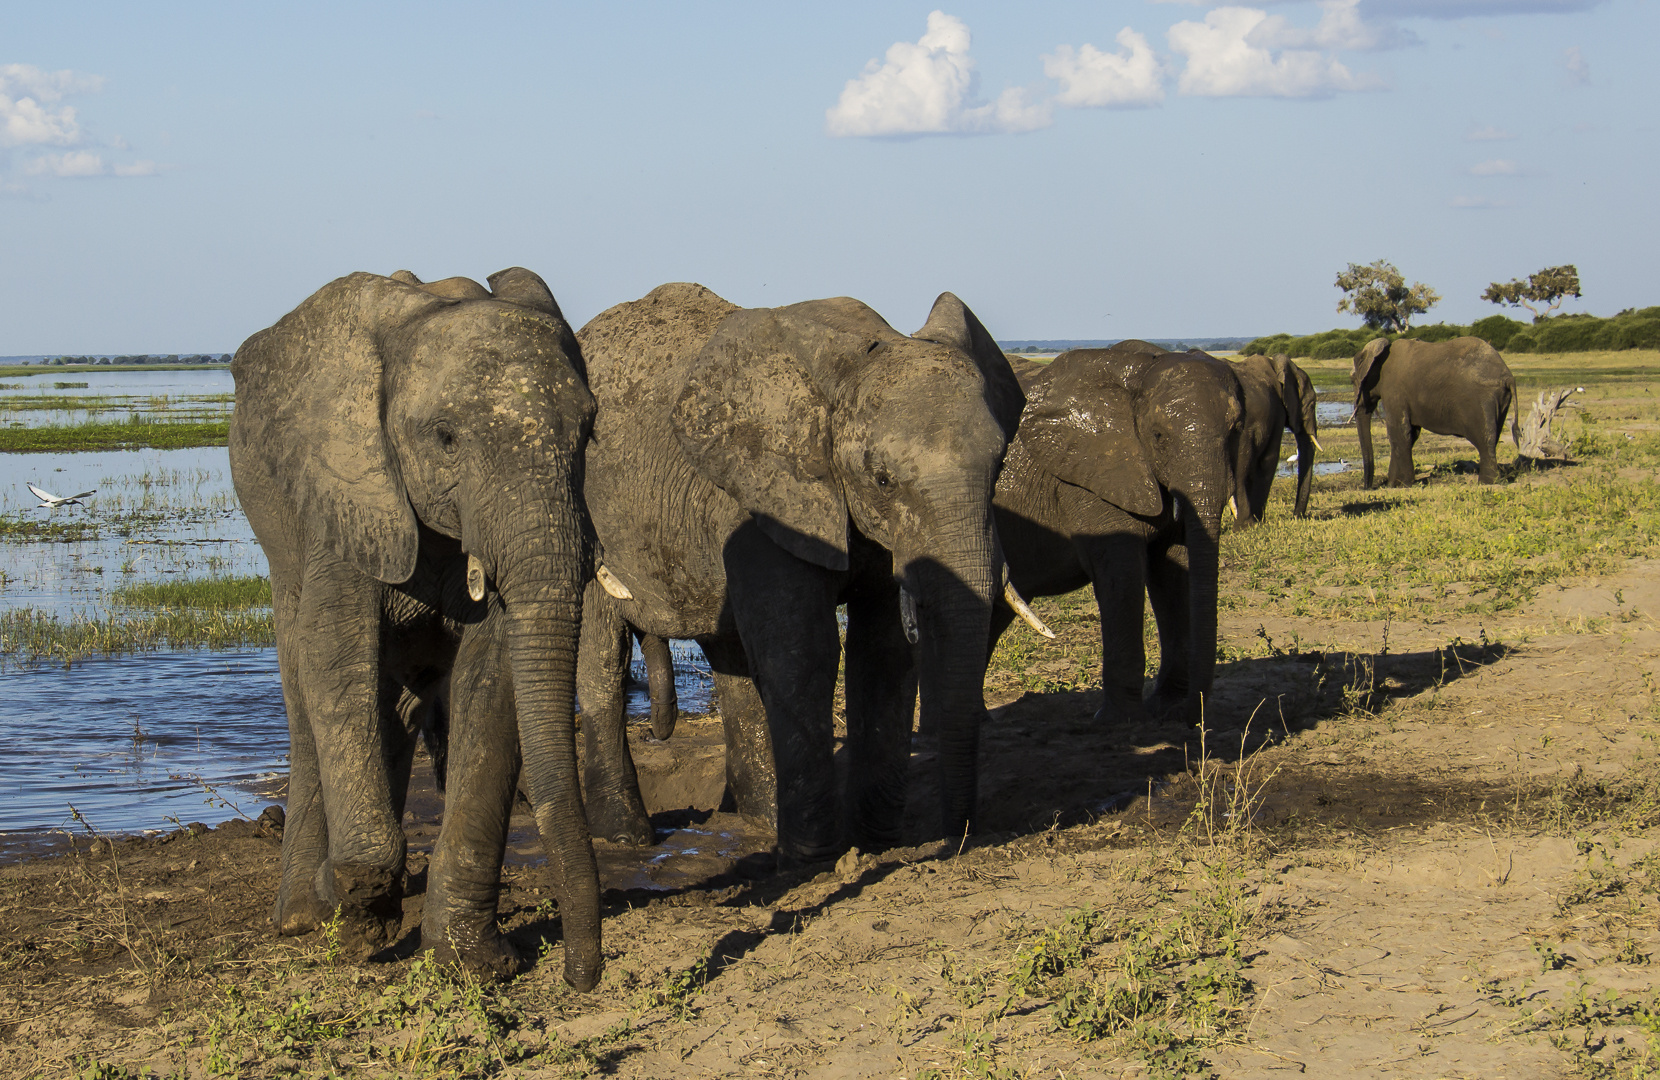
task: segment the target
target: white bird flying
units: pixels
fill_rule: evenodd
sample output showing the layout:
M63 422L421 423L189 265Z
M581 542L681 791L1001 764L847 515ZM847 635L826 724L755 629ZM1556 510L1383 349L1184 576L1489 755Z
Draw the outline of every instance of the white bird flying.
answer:
M66 505L82 505L81 500L95 493L96 489L65 497L56 496L42 489L31 483L26 483L26 487L41 501L41 507L54 509Z

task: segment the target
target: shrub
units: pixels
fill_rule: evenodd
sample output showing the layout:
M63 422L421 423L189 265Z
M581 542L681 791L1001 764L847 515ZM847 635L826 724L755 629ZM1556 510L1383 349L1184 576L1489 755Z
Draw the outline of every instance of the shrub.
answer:
M1401 335L1400 338L1430 342L1441 342L1464 336L1470 336L1471 327L1462 325L1438 323L1431 325L1414 328Z
M1511 341L1516 334L1526 329L1525 324L1501 314L1496 314L1476 321L1470 328L1472 335L1484 339L1496 349L1503 351L1509 348Z

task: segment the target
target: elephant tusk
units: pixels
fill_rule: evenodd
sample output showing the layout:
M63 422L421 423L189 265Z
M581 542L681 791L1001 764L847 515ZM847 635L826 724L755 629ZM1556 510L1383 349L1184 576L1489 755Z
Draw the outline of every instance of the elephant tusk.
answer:
M915 598L909 591L902 586L900 592L900 612L902 625L908 641L913 645L918 642L920 636L917 615Z
M1309 438L1314 447L1317 452L1323 452L1323 448L1316 437L1310 434Z
M467 565L466 580L468 595L474 601L482 601L486 594L486 576L483 564L477 556L469 553L467 557Z
M631 591L604 566L600 565L596 571L596 578L607 593L614 598L622 600L629 600L633 599Z
M1012 583L1008 581L1004 588L1004 598L1018 615L1034 630L1042 636L1049 639L1054 639L1057 635L1042 622L1019 595Z
M1228 510L1234 519L1238 519L1237 497L1231 495L1226 505Z

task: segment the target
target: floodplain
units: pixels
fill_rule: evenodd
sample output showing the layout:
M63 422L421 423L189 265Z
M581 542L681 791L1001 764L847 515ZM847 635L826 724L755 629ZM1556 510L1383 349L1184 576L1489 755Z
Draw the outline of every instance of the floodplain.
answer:
M607 969L596 992L576 995L559 981L559 920L527 820L517 821L501 905L503 928L534 965L512 983L485 984L415 953L424 868L440 805L424 788L413 804L405 939L366 964L344 954L329 932L278 940L263 920L274 886L281 827L211 778L199 801L230 796L238 812L136 838L80 809L63 823L58 855L0 866L0 1059L27 1076L516 1076L1035 1077L1363 1075L1633 1078L1660 1074L1660 765L1660 352L1511 357L1527 405L1542 386L1585 386L1556 428L1571 461L1518 468L1506 443L1501 484L1478 486L1469 444L1424 434L1413 488L1361 491L1354 428L1323 426L1321 465L1307 520L1289 518L1291 483L1280 480L1262 526L1225 536L1217 684L1203 732L1172 723L1109 731L1098 724L1100 640L1088 592L1033 603L1058 636L1045 642L1017 623L991 658L977 834L931 837L934 749L926 736L915 741L907 846L773 875L743 821L719 811L719 720L690 714L666 744L631 733L663 844L638 851L601 843ZM234 559L235 514L191 519L224 546L128 544L118 530L131 501L70 542L0 535L0 606L59 613L117 610L116 591L211 577L224 613L260 571ZM1 689L125 665L152 667L159 654L55 663L0 673ZM1348 363L1309 363L1329 414L1346 411ZM222 489L207 480L158 485L169 514ZM133 591L123 611L185 610L185 594ZM66 476L135 476L137 462ZM163 547L125 574L117 555Z

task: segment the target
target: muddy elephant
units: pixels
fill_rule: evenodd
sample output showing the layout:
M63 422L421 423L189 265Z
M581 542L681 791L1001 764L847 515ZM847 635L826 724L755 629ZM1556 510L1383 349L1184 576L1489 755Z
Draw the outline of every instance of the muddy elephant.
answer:
M1436 343L1379 337L1368 343L1354 358L1351 379L1354 390L1354 409L1363 464L1363 486L1368 490L1374 485L1374 455L1371 428L1372 414L1383 408L1391 451L1386 486L1409 487L1416 479L1411 453L1422 429L1469 440L1479 453L1478 479L1486 485L1497 481L1496 451L1506 414L1519 409L1513 375L1496 349L1479 337L1461 337ZM1519 447L1518 416L1512 413L1510 434Z
M636 843L652 839L624 735L621 687L630 627L658 637L697 639L710 662L726 733L728 792L735 809L775 831L783 864L832 857L847 840L867 849L899 840L917 687L924 717L939 731L943 830L954 837L972 825L991 602L1002 582L990 505L995 478L1024 399L1001 351L972 312L951 294L940 295L923 329L906 337L858 300L838 298L769 309L741 309L697 284L671 284L596 316L579 334L600 411L587 456L587 500L604 555L585 610L578 682L587 737L587 809L596 835ZM840 604L845 604L846 788L838 794L832 756Z
M518 267L491 276L489 289L462 277L423 286L413 274L353 274L326 285L276 324L246 340L235 356L236 404L228 440L235 490L269 561L278 658L289 722L291 774L274 924L283 935L308 932L338 912L344 932L364 952L396 938L406 846L401 823L419 717L447 711L449 732L446 813L428 873L422 943L484 972L511 974L521 961L495 927L507 818L520 763L544 845L556 873L568 982L591 988L600 965L598 876L580 802L574 744L574 688L582 590L592 570L580 493L582 452L595 415L579 346L542 279ZM430 707L448 686L447 710Z
M1234 500L1244 399L1231 365L1199 352L1173 353L1137 340L1109 348L1065 352L1024 381L1028 401L996 489L995 512L1012 586L1020 597L1062 594L1092 584L1100 615L1104 703L1098 717L1124 723L1178 711L1198 724L1215 674L1218 548L1223 511ZM1143 596L1151 601L1160 641L1160 666L1148 702L1143 702ZM1000 600L994 614L994 641L1014 619L1014 609Z
M1306 372L1284 356L1250 356L1232 365L1243 391L1245 410L1236 469L1238 515L1235 528L1247 529L1262 519L1279 464L1284 430L1292 431L1297 449L1297 486L1293 516L1306 518L1315 452L1319 450L1315 390Z

